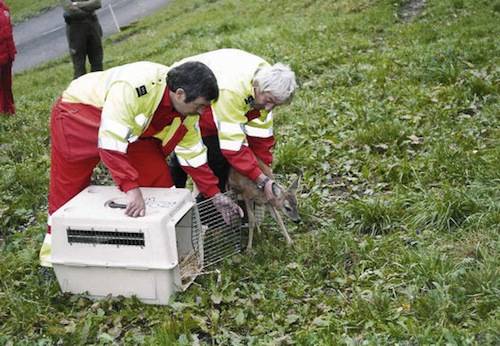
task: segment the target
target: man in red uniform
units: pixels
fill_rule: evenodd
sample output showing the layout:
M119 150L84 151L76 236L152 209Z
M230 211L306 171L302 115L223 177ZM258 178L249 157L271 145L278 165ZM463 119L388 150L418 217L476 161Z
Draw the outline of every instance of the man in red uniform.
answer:
M217 185L218 181L207 164L206 149L202 144L198 121L201 110L218 98L218 88L214 73L201 62L188 62L170 69L166 66L149 62L138 62L116 67L102 72L89 73L73 81L53 107L51 119L51 164L49 194L49 234L50 230L50 215L89 185L93 169L102 160L117 185L127 196L126 215L133 217L145 216L146 209L140 187L169 187L173 185L165 158L173 149L183 161L183 168L193 179L205 197L214 197L214 204L223 214L226 220L238 213L242 213L237 205L219 191ZM42 265L50 265L50 235L46 235L40 254Z
M12 66L16 52L15 44L14 43L9 9L3 0L0 0L0 113L13 114L15 113L14 101L12 91Z
M204 143L208 148L208 163L219 179L219 189L224 190L230 166L240 173L256 183L257 187L264 191L268 199L273 199L274 195L272 191L273 181L263 173L258 164L257 159L270 166L273 158L272 151L274 144L272 110L276 107L290 102L297 86L294 72L287 66L279 63L272 65L256 55L237 49L220 49L184 59L179 62L194 61L202 62L210 68L217 78L219 89L219 99L205 109L200 120L200 126ZM187 176L179 167L177 161L182 165L182 159L176 160L175 156L170 162L171 171L177 187L184 187Z

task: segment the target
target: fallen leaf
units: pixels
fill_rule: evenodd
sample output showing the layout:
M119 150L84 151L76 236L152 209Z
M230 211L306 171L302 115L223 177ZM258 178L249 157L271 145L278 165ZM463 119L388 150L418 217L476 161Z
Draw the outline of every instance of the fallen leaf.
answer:
M323 327L325 327L329 325L329 322L326 320L320 317L316 317L313 321L312 324L316 326Z
M211 295L211 299L213 303L217 305L221 303L222 299L222 294L220 292L216 292Z
M413 134L407 137L411 140L411 144L418 145L423 143L423 139L424 138L420 137L417 136Z
M295 314L289 314L286 319L286 321L289 325L294 323L298 321L300 317L301 316L299 316Z
M236 324L240 326L246 321L246 317L244 312L242 311L244 310L239 310L238 314L236 315L235 320Z

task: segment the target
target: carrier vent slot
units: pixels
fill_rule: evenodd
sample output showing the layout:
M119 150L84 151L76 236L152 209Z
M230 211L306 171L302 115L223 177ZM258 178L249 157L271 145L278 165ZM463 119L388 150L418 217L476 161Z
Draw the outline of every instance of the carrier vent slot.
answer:
M67 228L67 234L68 244L76 243L100 245L113 245L136 246L145 246L144 233L140 232L128 232L110 231L88 230L71 229Z

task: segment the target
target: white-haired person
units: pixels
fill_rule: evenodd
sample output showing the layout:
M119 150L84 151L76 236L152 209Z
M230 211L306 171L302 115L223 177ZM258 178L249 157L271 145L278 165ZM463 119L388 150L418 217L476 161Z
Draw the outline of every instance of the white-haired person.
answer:
M272 187L273 181L263 174L256 158L260 159L264 164L270 166L273 159L272 151L275 141L273 134L273 119L272 110L276 107L290 102L297 87L294 72L286 65L279 63L271 65L260 57L238 49L221 49L182 59L178 64L188 61L202 62L212 70L216 77L219 88L219 99L204 110L200 120L200 127L204 143L208 150L208 164L219 179L219 188L224 191L230 166L256 183L259 188L264 190L269 201L274 198ZM170 163L173 180L177 187L185 187L187 176L178 166L183 164L180 158L172 157Z

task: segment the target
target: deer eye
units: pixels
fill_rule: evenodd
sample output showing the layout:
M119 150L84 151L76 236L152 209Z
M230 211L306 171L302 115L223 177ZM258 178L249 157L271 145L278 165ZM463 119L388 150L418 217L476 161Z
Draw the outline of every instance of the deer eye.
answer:
M285 210L287 211L291 211L293 209L288 205L284 205Z

